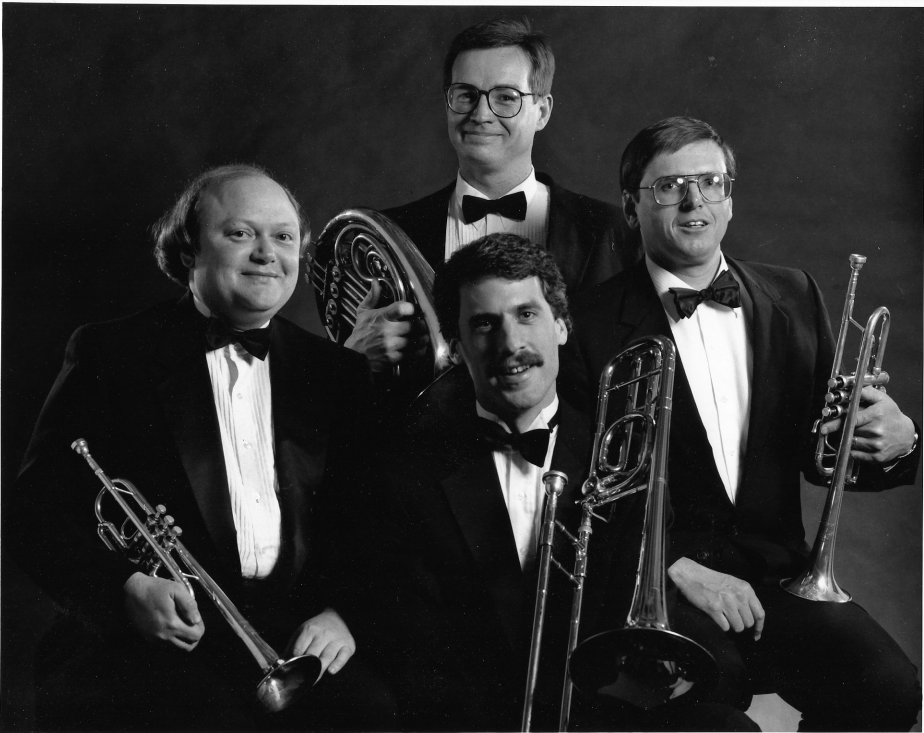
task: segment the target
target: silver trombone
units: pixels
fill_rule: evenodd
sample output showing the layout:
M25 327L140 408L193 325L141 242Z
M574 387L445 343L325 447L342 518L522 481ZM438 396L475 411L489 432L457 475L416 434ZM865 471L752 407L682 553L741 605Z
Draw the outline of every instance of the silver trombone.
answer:
M863 386L880 387L888 382L888 374L881 369L890 323L890 313L886 307L879 307L871 314L865 327L853 319L852 315L859 272L868 258L853 253L850 257L851 272L838 336L832 370L821 418L815 422L813 430L817 435L815 462L817 471L829 480L829 491L807 567L801 575L781 581L781 587L790 593L809 600L844 603L851 600L851 595L839 587L834 577L833 558L839 516L845 487L856 482L859 467L855 464L851 452ZM849 374L842 363L850 325L860 329L862 336L855 372ZM820 432L821 425L839 418L843 419L838 447L832 446L828 437Z
M122 553L151 576L155 576L163 568L195 598L195 594L190 580L196 580L257 661L264 675L257 687L257 699L268 712L279 712L304 695L319 680L322 665L319 657L306 655L284 660L257 633L216 583L180 542L181 528L176 526L163 505L151 506L132 483L123 479L110 479L91 456L85 439L77 439L71 446L87 462L104 486L97 496L95 505L99 536L109 549ZM126 517L119 529L103 517L102 502L108 494L119 504ZM143 521L125 498L130 496L145 514ZM190 572L185 572L174 558L174 553Z
M582 515L576 538L555 517L556 505L568 478L555 471L544 475L547 497L540 538L540 571L521 730L530 730L550 568L555 564L574 584L567 655L567 668L563 685L558 731L567 730L574 686L585 693L618 699L648 710L689 689L691 683L710 687L717 678L717 668L711 653L692 640L669 630L666 607L664 567L668 446L676 355L672 341L659 336L636 340L609 360L599 381L595 437L589 475L583 486ZM596 634L578 644L592 518L604 519L594 510L643 489L648 489L636 585L630 610L624 627ZM574 572L569 572L552 555L553 534L556 526L575 548ZM610 422L608 405L614 392L625 390L625 408L619 418ZM629 376L613 384L627 370Z

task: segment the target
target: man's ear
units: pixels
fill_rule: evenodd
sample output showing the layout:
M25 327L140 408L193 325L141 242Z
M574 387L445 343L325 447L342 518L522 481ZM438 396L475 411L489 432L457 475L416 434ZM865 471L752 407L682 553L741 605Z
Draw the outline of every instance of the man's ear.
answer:
M460 340L457 338L451 338L448 345L449 351L449 357L453 364L460 365L465 363L460 346Z
M630 228L637 229L639 225L636 207L637 207L638 203L633 197L632 193L628 191L623 191L622 196L623 210L625 218Z
M552 95L548 95L539 103L540 107L540 116L536 126L536 130L542 130L548 123L551 114L553 103Z
M569 333L568 328L565 322L562 318L555 318L556 332L556 341L558 346L562 346L566 344L568 339Z
M181 251L180 256L182 264L189 270L194 269L195 265L195 256L185 251Z

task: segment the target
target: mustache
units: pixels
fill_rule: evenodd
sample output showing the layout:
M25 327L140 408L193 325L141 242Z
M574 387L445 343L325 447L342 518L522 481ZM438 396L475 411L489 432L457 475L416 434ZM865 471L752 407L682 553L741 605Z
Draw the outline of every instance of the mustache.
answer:
M515 357L500 359L490 366L492 373L499 376L515 368L521 367L544 366L544 360L537 354L533 352L520 352Z

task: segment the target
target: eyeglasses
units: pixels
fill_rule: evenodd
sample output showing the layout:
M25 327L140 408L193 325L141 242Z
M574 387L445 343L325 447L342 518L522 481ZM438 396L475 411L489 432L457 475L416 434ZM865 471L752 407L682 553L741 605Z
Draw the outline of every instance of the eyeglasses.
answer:
M640 187L634 190L651 189L656 203L663 206L670 206L680 204L687 195L690 182L695 182L704 200L715 203L723 201L731 197L733 178L729 177L727 173L706 173L693 175L675 176L668 176L657 179L652 186Z
M459 114L468 114L477 107L483 94L487 98L489 108L497 117L506 118L514 117L520 112L523 102L523 97L536 96L536 94L523 92L511 87L496 87L487 91L479 89L471 85L459 83L450 85L446 90L447 104L452 111Z

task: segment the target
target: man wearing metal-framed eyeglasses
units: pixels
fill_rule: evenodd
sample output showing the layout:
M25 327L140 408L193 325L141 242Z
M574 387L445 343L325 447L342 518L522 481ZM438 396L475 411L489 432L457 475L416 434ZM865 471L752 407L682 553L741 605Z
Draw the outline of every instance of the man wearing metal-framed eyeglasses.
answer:
M618 233L619 209L610 204L568 191L532 166L533 137L548 125L553 105L551 91L555 62L549 42L525 20L491 20L472 26L455 36L444 62L443 88L448 134L459 160L456 179L441 190L412 203L384 211L403 229L433 268L465 245L487 234L508 233L525 237L550 251L563 274L570 295L597 283L635 262L641 254L635 242L624 242ZM426 337L408 319L415 312L409 303L399 302L380 309L373 308L377 295L373 293L361 304L355 328L345 345L367 355L375 371L382 371L419 351Z
M800 730L909 730L922 703L916 668L888 633L858 604L809 600L781 589L780 581L803 573L809 552L802 520L800 479L823 486L826 480L815 465L813 423L825 401L835 348L827 313L817 283L805 271L734 259L723 252L722 242L732 215L732 186L737 170L732 149L709 124L689 117L672 117L640 131L623 152L620 174L626 220L641 233L645 259L573 302L574 333L562 354L560 393L590 411L603 365L635 338L660 335L673 339L678 351L668 463L672 520L665 570L672 583L668 600L671 629L695 640L714 654L722 679L709 701L729 703L745 711L753 693L775 692L802 714ZM913 483L920 463L919 428L885 392L864 386L850 455L861 468L853 490L874 492ZM837 443L837 419L820 428Z

